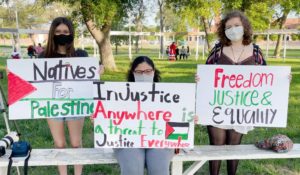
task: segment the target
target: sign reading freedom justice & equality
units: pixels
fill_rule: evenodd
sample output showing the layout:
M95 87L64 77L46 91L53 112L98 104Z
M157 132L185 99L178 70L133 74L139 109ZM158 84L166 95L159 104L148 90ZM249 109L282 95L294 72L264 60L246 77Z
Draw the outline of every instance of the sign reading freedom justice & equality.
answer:
M93 112L94 107L93 94L93 81L99 81L98 64L98 58L93 58L86 57L82 58L62 58L40 59L31 59L7 60L8 74L8 91L9 113L9 119L20 119L53 118L62 117L90 116Z
M289 90L289 77L291 70L291 68L287 66L241 66L219 65L198 65L197 75L201 78L197 85L196 109L196 113L199 117L199 123L205 125L230 125L249 126L272 127L286 127L287 123L288 102Z
M113 82L93 82L98 86L94 90L95 95L94 134L95 147L108 148L193 148L194 128L195 102L195 83L143 83Z

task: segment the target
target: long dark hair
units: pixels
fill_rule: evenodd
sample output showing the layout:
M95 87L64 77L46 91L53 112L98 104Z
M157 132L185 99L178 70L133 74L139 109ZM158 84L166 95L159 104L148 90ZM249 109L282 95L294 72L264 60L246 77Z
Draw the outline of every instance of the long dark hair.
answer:
M71 36L74 38L74 30L73 25L71 21L65 17L56 17L52 22L49 32L48 36L48 40L47 45L45 51L45 58L48 58L55 57L56 54L57 56L57 51L58 47L54 42L55 29L61 24L65 24L68 28ZM72 42L66 45L66 55L67 57L71 57L75 56L74 39Z
M243 42L242 40L243 45L249 45L252 41L252 35L253 33L251 25L248 19L242 12L236 10L231 12L230 12L227 14L225 16L220 22L218 27L217 32L219 38L222 45L229 46L231 45L231 41L226 37L225 32L225 25L227 21L231 19L236 17L240 18L241 21L244 29Z
M149 57L145 56L139 56L134 59L134 60L131 64L130 68L127 74L127 81L130 82L135 82L134 75L133 76L134 71L138 65L145 62L146 63L151 66L154 71L155 71L154 76L154 80L152 81L157 82L159 82L161 79L160 75L160 71L156 69L153 62Z

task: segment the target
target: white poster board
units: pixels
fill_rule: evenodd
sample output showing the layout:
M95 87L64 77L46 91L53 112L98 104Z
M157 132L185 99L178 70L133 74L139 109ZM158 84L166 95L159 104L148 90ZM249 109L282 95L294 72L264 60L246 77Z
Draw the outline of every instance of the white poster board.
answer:
M117 82L99 82L94 90L95 96L98 100L95 102L94 141L95 148L178 148L193 148L194 130L195 98L195 83L139 83Z
M93 81L99 81L99 75L98 71L99 67L98 59L96 58L82 57L84 58L61 58L39 59L25 59L15 60L13 59L7 60L8 74L8 80L9 114L9 119L25 119L48 118L67 117L90 116L93 112L94 105L93 100Z
M197 83L196 108L196 113L199 117L199 123L203 125L228 125L249 126L272 127L286 127L287 122L289 87L290 83L288 78L292 69L288 66L244 66L216 65L198 65L197 73L201 80Z

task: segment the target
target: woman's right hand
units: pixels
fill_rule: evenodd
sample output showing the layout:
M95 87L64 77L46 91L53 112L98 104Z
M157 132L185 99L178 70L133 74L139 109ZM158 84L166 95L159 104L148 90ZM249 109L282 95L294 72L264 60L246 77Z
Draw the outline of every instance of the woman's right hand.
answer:
M200 80L200 76L199 78L198 74L195 74L195 81L197 84Z

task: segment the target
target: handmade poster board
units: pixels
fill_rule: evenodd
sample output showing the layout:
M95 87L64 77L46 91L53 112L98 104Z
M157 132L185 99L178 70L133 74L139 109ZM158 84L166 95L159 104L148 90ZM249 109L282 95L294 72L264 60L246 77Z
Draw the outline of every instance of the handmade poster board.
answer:
M56 118L61 117L71 117L90 116L93 112L94 105L93 98L93 81L99 81L99 75L98 70L99 64L97 58L83 57L85 58L61 58L39 59L31 59L7 60L8 76L8 92L9 114L9 119L13 120L18 119Z
M195 83L139 83L117 82L93 82L98 86L94 90L95 96L94 133L95 147L98 148L193 148L194 132L195 96Z
M199 123L203 125L225 125L249 126L270 127L286 127L287 123L289 88L290 83L288 78L291 72L291 68L288 66L243 66L215 65L198 65L197 74L200 78L200 80L197 84L196 101L196 113L199 117Z

